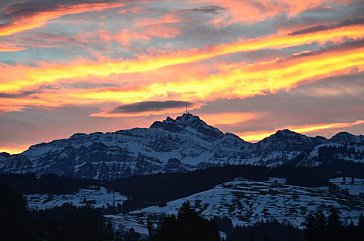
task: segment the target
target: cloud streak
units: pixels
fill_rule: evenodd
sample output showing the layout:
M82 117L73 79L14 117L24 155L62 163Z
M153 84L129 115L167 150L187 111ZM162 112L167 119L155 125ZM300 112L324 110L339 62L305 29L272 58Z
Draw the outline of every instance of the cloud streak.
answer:
M199 0L198 2L207 4L211 4L219 6L227 9L228 13L214 20L213 24L222 25L239 22L249 23L266 20L275 16L285 14L289 17L293 17L297 15L310 9L319 8L333 8L333 7L347 4L351 1L342 0L338 1L312 0L303 1L297 0L283 0L279 1L267 0L258 0L254 1L244 0L232 0L228 1L220 0Z
M334 29L342 27L356 25L360 25L364 24L364 18L357 18L359 19L346 20L341 22L337 24L325 25L318 25L311 27L295 31L289 34L292 35L297 35L304 34L313 33L326 30Z
M171 114L180 113L186 108L193 110L201 108L202 105L198 103L194 103L186 101L170 100L165 101L147 101L129 104L124 105L112 108L103 108L101 112L92 114L91 117L137 117L159 115L167 113Z
M0 25L0 36L7 36L22 32L36 28L39 28L47 24L49 21L54 20L66 15L73 15L88 12L95 12L104 11L109 9L118 8L123 5L119 3L106 3L94 2L92 3L79 3L67 5L59 5L52 9L36 9L37 11L32 10L30 11L22 10L17 12L23 13L18 15L12 12L7 15L15 15L12 20L7 23ZM5 13L7 10L5 8Z
M217 98L242 98L267 93L274 93L280 90L288 90L305 81L312 81L335 74L350 72L351 68L355 67L357 71L362 72L364 69L364 59L363 48L358 49L351 49L343 51L325 53L297 58L282 62L257 64L240 68L228 73L217 75L209 76L204 79L193 79L182 82L152 83L148 86L144 86L129 90L122 89L118 90L117 88L92 92L87 92L75 93L72 97L89 99L90 98L114 101L119 100L124 102L133 101L138 99L147 100L151 98L170 98L170 96L177 96L181 98L199 100Z
M148 101L124 105L118 107L113 110L114 113L135 113L149 111L156 111L168 109L173 108L184 108L185 106L189 107L193 105L193 103L184 101L176 101L171 100L167 101Z
M157 119L181 114L188 103L188 109L208 122L226 131L240 133L243 138L258 139L278 129L287 128L311 134L320 134L328 136L339 130L351 130L358 134L364 132L364 125L360 122L364 113L363 85L364 63L364 23L362 15L363 3L356 0L325 1L321 0L297 1L249 0L147 1L107 0L18 0L0 2L0 133L0 149L22 147L33 143L67 136L75 132L110 131L138 126L145 127Z
M0 42L0 52L14 52L21 51L25 50L25 48L18 46L15 45L15 44L4 42Z
M64 79L78 79L90 76L94 76L104 78L111 75L118 74L124 74L142 72L146 72L170 66L197 62L223 55L231 54L241 52L255 51L261 49L279 49L317 42L324 43L328 41L335 42L339 42L346 38L359 39L364 36L364 29L361 25L338 28L335 32L330 30L318 32L314 34L296 35L271 36L245 41L239 41L229 44L224 44L211 47L200 50L193 49L184 51L177 51L172 54L145 58L141 58L134 60L96 61L98 62L82 61L79 63L75 62L68 64L59 65L55 64L43 64L38 67L22 66L2 66L2 69L10 73L17 72L17 73L0 81L0 91L17 91L23 88L27 88L55 82Z
M267 131L263 131L245 132L235 133L238 135L243 139L247 141L250 141L255 142L263 139L271 135L277 131L281 129L289 129L296 132L300 133L309 134L313 132L318 131L329 129L341 129L364 124L364 120L357 120L352 122L336 123L326 123L309 125L297 126L283 126L278 129L271 130Z

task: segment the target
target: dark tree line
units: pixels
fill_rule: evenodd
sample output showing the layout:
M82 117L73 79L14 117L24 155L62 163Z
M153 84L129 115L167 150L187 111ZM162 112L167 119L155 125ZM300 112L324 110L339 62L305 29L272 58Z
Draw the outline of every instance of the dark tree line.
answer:
M274 220L259 223L246 227L233 227L231 220L227 218L216 218L212 220L208 220L201 217L188 202L184 203L176 216L168 216L160 220L157 226L148 221L149 237L143 237L132 229L124 233L115 232L111 224L106 223L101 213L97 210L89 208L78 208L67 205L48 210L30 212L26 210L26 203L22 196L12 191L8 186L0 184L0 241L39 241L43 240L52 241L168 241L220 241L219 230L224 232L227 236L227 241L345 241L364 241L364 216L360 217L358 223L343 224L340 220L338 211L333 208L327 217L322 213L318 213L307 218L304 230L299 230L291 225L279 223Z
M169 173L144 176L136 176L128 178L115 180L111 181L107 186L111 189L120 192L131 198L122 204L125 211L129 211L153 205L158 205L162 206L169 201L181 198L200 192L208 190L219 184L232 180L237 177L243 176L246 178L259 181L266 180L269 178L269 169L265 167L251 166L229 166L225 167L214 167L187 173Z
M319 212L314 215L309 216L306 220L304 229L300 230L289 224L280 223L275 220L257 223L251 226L243 227L236 227L231 229L228 233L227 241L364 241L364 219L362 215L360 217L357 225L351 222L350 224L343 224L340 220L338 211L335 209L331 209L330 213L327 217L321 212Z
M358 223L358 225L354 225L353 221L347 225L342 223L339 218L339 212L335 209L331 209L330 213L327 217L321 212L314 215L308 217L306 221L305 234L305 240L310 241L341 241L345 240L356 241L364 241L364 219L362 214L360 217Z
M102 215L97 210L85 207L79 208L66 204L66 205L48 210L32 212L29 213L29 219L31 223L32 235L37 240L62 241L60 240L77 241L95 241L102 240L104 235L104 220Z
M11 189L18 193L23 194L60 194L64 194L77 192L81 188L85 188L89 186L99 184L99 181L86 179L80 179L69 177L63 176L59 176L52 174L46 174L38 177L34 174L8 174L0 174L0 183L6 184L11 187Z
M105 234L103 216L96 210L89 208L77 208L73 206L66 205L49 210L26 212L26 203L22 196L15 193L7 186L0 184L0 241L39 241L43 240L54 241L97 241L101 240Z
M47 210L37 211L26 211L26 202L22 196L12 191L7 185L0 184L0 241L39 241L43 240L52 241L139 241L143 240L141 236L132 229L125 233L119 233L115 231L110 223L106 223L101 213L97 210L89 208L79 208L66 204L62 206ZM162 219L157 228L150 228L150 236L147 240L154 241L162 241L166 240L183 241L219 241L219 236L217 227L213 221L207 220L200 217L192 208L189 203L185 203L181 208L177 217L173 216Z
M319 148L318 157L321 160L326 160L339 159L341 155L342 156L350 156L357 159L363 159L364 157L364 153L359 150L357 150L353 147L350 146L346 144L343 145L339 146L324 146Z
M259 181L266 180L270 177L278 177L287 178L287 184L294 185L312 187L329 185L329 178L340 176L349 176L357 178L364 178L364 164L337 160L331 160L317 167L293 167L289 164L281 167L273 168L254 166L234 166L212 167L187 173L167 173L143 176L136 176L108 181L78 179L69 177L62 177L50 174L45 176L37 177L33 174L20 175L12 174L0 174L0 183L7 183L15 192L23 194L40 193L59 194L72 193L76 192L81 188L85 188L91 185L102 185L111 190L119 192L129 197L127 201L123 203L122 210L129 211L153 205L163 205L169 201L185 197L200 192L208 190L219 184L232 180L237 177L243 177L247 179Z
M29 223L26 212L26 203L22 196L15 193L7 186L3 184L0 184L0 241L7 241L17 240L21 241L26 240L30 229L23 227L27 227Z
M243 177L250 180L262 181L266 180L270 177L279 177L287 179L287 184L308 187L316 187L329 185L329 179L333 177L342 176L349 176L357 178L364 178L364 164L338 160L334 160L317 167L294 167L287 165L275 168L271 168L252 166L235 166L215 167L188 173L178 173L160 174L145 176L139 176L111 181L108 185L109 188L122 193L130 197L127 201L123 203L123 210L128 211L137 209L152 205L158 205L163 206L166 202L191 195L200 192L208 190L219 184L232 180L237 177Z
M220 237L216 223L212 220L208 220L201 217L191 206L189 202L184 202L180 208L177 216L171 216L167 217L160 221L159 226L155 229L149 227L150 237L149 236L150 241L214 241L219 241Z
M289 224L280 223L274 219L269 221L261 222L257 223L253 225L245 227L237 227L233 228L228 232L228 236L227 241L276 241L274 240L281 241L298 241L302 240L302 231L296 228Z
M242 226L234 227L228 218L216 218L213 220L207 220L202 218L193 209L187 201L182 206L179 211L177 217L171 216L165 218L161 220L157 228L149 228L149 241L166 241L170 240L183 241L189 241L220 240L218 230L223 231L227 236L226 241L364 241L364 218L362 214L357 224L352 223L348 224L343 224L340 220L338 211L333 208L327 217L321 212L310 216L306 219L305 228L301 230L287 223L280 223L274 219L269 221L260 222L250 226Z

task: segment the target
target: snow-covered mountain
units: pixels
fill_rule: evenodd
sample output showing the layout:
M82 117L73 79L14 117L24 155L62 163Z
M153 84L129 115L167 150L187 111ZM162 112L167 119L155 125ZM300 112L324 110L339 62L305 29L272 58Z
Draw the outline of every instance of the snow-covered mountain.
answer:
M308 149L297 156L291 162L292 165L310 166L319 165L325 161L336 160L340 160L353 162L360 163L364 163L364 136L362 135L357 136L346 132L340 132L332 137L331 139L324 141L320 144L316 145L312 148Z
M322 137L310 137L287 130L281 130L257 143L248 143L232 133L225 133L207 124L197 116L190 114L184 114L175 119L169 118L163 121L156 121L148 128L137 128L105 133L98 132L90 134L77 133L66 139L55 140L51 142L34 145L22 153L17 155L0 154L0 172L21 173L34 173L38 174L51 173L85 178L110 179L135 175L142 175L163 172L185 172L212 165L245 164L275 166L289 163L294 161L295 165L316 165L320 163L323 152L331 148L337 152L335 157L350 161L364 162L364 136L357 136L346 133L340 133L329 139Z

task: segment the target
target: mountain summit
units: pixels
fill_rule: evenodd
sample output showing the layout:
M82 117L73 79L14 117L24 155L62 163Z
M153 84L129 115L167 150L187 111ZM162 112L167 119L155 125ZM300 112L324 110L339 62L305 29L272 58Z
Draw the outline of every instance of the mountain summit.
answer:
M242 165L246 164L255 165L276 166L293 163L301 165L317 165L321 163L319 148L332 148L335 157L351 161L364 162L364 137L352 135L348 133L340 133L329 139L321 137L310 137L288 130L281 130L257 143L249 143L230 133L223 133L218 129L207 124L197 116L190 114L183 114L175 119L168 117L162 121L156 121L148 128L137 128L105 133L97 132L89 134L77 133L66 139L56 140L31 146L28 150L16 155L0 155L0 172L17 173L34 173L38 174L53 173L84 178L111 179L135 175L143 175L164 172L185 172L212 165ZM305 159L297 160L306 152ZM356 150L355 155L350 154L351 150Z
M180 116L178 116L175 120L169 117L165 120L161 122L157 121L152 124L150 128L161 128L168 131L175 132L176 132L188 129L190 131L198 133L212 139L220 138L224 135L223 134L220 130L207 124L197 116L193 115L189 113L187 113Z

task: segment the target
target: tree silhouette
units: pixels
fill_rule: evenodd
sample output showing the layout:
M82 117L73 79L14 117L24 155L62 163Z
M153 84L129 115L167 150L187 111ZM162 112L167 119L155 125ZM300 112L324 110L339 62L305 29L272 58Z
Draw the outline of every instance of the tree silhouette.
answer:
M327 234L328 240L337 241L342 240L342 236L341 238L342 232L342 225L339 218L339 214L337 210L333 208L330 210L330 214L327 221Z
M172 240L177 241L219 241L220 239L216 224L212 220L207 220L199 216L199 214L193 209L188 201L183 203L180 209L179 209L177 217L173 216L170 216L163 219L158 226L157 230L155 230L154 235L150 237L152 241L168 241Z
M27 219L26 212L26 203L22 196L13 192L9 187L3 184L0 184L0 241L10 241L15 240L20 241L29 239L26 234Z
M359 241L364 240L364 219L362 215L359 219L359 223L356 227L352 221L349 225L344 225L340 220L338 210L332 208L327 218L321 212L315 215L309 217L306 222L305 235L305 241L343 241L341 240Z

